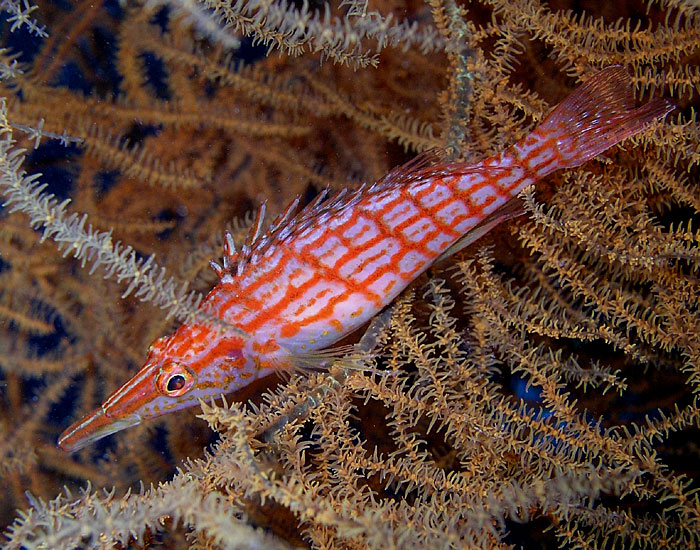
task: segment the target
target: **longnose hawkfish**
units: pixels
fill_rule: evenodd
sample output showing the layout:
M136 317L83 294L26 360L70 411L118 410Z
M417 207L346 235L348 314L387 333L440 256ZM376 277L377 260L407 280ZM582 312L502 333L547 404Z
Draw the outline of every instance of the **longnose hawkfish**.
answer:
M201 312L221 321L223 326L196 321L182 325L171 335L156 340L149 348L145 364L135 376L114 392L96 410L67 429L59 438L59 447L73 452L103 437L151 418L194 405L202 400L244 387L253 379L277 370L293 368L299 357L330 357L324 350L371 319L432 264L466 246L507 217L507 203L528 186L556 170L578 166L639 131L674 108L670 103L660 98L635 108L628 74L624 68L616 65L598 72L559 104L526 138L494 156L474 165L458 162L414 161L393 171L377 183L327 199L324 193L296 215L298 199L263 232L261 211L246 244L237 252L228 233L224 245L223 267L211 262L220 280L200 305Z

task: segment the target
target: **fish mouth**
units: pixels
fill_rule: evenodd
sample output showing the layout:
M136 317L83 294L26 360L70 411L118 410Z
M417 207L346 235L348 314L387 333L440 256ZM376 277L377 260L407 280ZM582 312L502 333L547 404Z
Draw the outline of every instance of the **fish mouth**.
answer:
M104 408L100 407L65 430L60 436L58 440L58 446L65 451L71 453L75 452L92 443L109 435L140 423L142 419L139 415L134 414L121 418L108 417L105 413Z

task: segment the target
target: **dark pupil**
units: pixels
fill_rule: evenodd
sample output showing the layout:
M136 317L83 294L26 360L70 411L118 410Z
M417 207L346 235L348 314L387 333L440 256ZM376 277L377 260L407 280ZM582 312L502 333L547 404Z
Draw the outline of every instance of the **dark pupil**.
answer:
M179 374L171 376L167 383L167 387L166 388L168 392L173 392L179 390L183 388L186 382L185 376Z

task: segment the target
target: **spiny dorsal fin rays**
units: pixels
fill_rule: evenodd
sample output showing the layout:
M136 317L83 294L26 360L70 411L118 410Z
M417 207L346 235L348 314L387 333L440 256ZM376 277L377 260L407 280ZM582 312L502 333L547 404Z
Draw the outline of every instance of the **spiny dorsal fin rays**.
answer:
M224 258L223 256L224 267L227 268L234 263L237 253L235 242L231 233L227 230L225 233L224 246Z
M210 260L210 266L212 269L216 274L219 280L223 278L226 273L226 272L225 268L219 265L216 261L212 260Z
M467 167L463 162L445 162L442 153L436 150L430 150L403 165L372 185L364 184L350 193L346 188L330 196L329 188L322 189L310 203L298 212L300 197L291 202L287 207L272 223L264 234L263 229L267 203L263 203L258 211L244 243L238 252L231 235L227 230L224 243L223 267L214 261L209 262L220 280L228 274L240 276L256 253L261 253L270 243L282 241L295 231L301 231L324 216L332 216L338 209L350 207L369 193L377 193L396 184L397 180L416 181L451 173L467 173L475 169Z
M256 250L266 241L266 238L261 238L263 234L263 228L266 211L266 201L261 204L252 225L241 248L240 255L236 254L236 263L232 261L230 270L232 274L235 266L236 271L236 276L240 276Z
M452 174L465 174L479 170L462 162L439 162L444 158L438 150L432 150L422 154L391 172L373 185L364 184L351 192L347 188L331 195L328 188L322 189L311 202L298 212L300 197L291 202L283 212L272 222L267 231L263 231L267 203L263 203L258 211L240 251L236 250L233 238L229 232L225 232L223 263L223 267L214 261L209 263L221 281L226 275L240 276L253 258L264 251L267 246L283 241L295 232L301 232L311 225L333 215L341 209L351 207L369 194L379 193L403 181L420 181L426 178ZM489 169L498 170L497 166Z
M327 187L320 191L316 197L305 207L303 212L316 210L323 201L327 198L329 191Z
M296 231L301 231L324 216L332 216L338 209L350 207L358 202L368 193L380 192L383 188L393 186L397 178L408 178L416 181L431 175L440 174L453 164L434 165L443 158L438 150L432 150L422 154L390 173L386 177L371 185L364 184L350 193L346 188L332 195L327 187L321 190L311 202L298 212L300 197L295 198L287 207L272 223L263 235L263 227L267 203L262 204L240 251L237 251L232 237L228 231L225 233L223 267L214 261L209 263L220 280L228 274L240 276L255 253L262 252L266 246L283 240ZM461 167L464 163L453 163Z
M298 195L287 207L272 223L269 230L269 234L271 235L290 223L296 213L300 200Z
M255 219L248 234L245 242L245 246L252 250L254 248L262 234L262 230L266 212L266 201L261 204Z
M263 235L263 230L266 211L266 203L263 203L258 211L240 251L237 250L233 237L229 231L225 232L223 247L224 251L222 260L223 266L211 259L210 265L220 280L227 274L240 276L247 263L255 253L271 242L277 237L282 237L285 233L290 231L301 199L297 196L274 220ZM321 192L304 210L317 209L327 195L327 189Z
M229 271L231 266L236 264L237 253L234 240L230 232L226 229L224 237L224 243L223 247L224 251L222 259L223 266L219 265L216 261L210 259L210 264L220 281Z
M222 266L212 259L209 264L220 280L228 274L233 274L235 269L237 275L240 275L246 263L251 257L252 253L261 242L266 239L262 236L266 210L266 202L264 202L259 209L249 231L244 244L242 246L240 252L236 249L235 241L230 231L226 230L224 236ZM298 204L298 199L291 204Z

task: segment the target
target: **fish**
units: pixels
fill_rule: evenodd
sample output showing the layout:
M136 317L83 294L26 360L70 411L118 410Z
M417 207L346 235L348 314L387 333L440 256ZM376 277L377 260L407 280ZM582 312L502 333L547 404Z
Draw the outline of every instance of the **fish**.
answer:
M239 251L227 232L222 263L211 262L219 280L199 306L203 316L178 327L172 334L153 341L143 366L132 378L110 394L98 408L66 429L58 439L59 448L72 453L106 436L154 418L245 387L254 379L316 361L321 365L335 354L333 345L371 320L430 266L459 251L513 215L512 202L522 190L557 170L577 167L644 129L670 112L675 106L661 97L635 107L629 74L623 66L610 66L594 74L563 100L528 136L499 153L476 164L445 160L429 152L387 174L379 182L329 196L325 191L300 211L298 198L264 230L264 205Z

